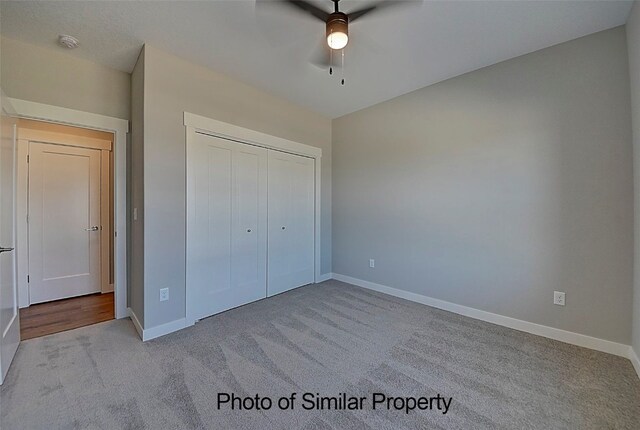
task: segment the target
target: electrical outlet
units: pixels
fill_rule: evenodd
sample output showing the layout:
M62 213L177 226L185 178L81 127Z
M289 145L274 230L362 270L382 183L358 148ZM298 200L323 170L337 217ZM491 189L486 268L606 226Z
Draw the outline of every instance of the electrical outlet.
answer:
M554 304L556 305L565 306L565 294L564 292L554 291Z
M375 261L374 259L370 259L369 262L369 267L371 268L375 268Z
M160 289L160 301L165 301L169 300L169 288L162 288L164 289Z

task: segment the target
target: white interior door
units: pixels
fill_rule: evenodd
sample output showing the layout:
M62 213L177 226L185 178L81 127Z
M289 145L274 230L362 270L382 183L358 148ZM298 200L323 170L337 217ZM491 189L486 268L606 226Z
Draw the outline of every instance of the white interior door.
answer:
M314 242L315 200L314 159L275 151L269 151L268 193L269 197L268 214L268 297L288 290L314 282Z
M19 344L20 340L19 319L17 293L16 265L14 245L15 241L15 177L16 121L5 113L4 104L0 120L0 384L3 382Z
M187 264L188 318L196 320L266 297L267 181L267 150L201 134L196 134L188 149L188 167L187 202L188 208L187 237Z
M100 240L100 151L96 150L43 143L29 142L29 292L31 304L88 294L101 291Z

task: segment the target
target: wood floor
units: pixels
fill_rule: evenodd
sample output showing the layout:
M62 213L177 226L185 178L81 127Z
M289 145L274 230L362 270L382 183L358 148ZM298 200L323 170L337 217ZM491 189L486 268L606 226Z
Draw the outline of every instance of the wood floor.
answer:
M20 331L22 340L34 338L114 319L114 293L103 294L99 293L90 295L33 305L27 308L20 309Z

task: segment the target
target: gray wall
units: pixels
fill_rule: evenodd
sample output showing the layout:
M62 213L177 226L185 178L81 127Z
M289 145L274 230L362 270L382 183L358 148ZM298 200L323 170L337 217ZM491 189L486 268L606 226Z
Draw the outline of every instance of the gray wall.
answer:
M145 66L144 47L131 74L131 136L128 155L128 217L129 233L128 262L129 280L128 284L129 300L129 306L134 312L140 323L144 325L144 219L143 215L144 207L144 103L145 95L144 86L145 82L144 75ZM134 207L139 213L138 219L134 221L133 216Z
M640 357L640 4L636 0L626 27L629 59L632 109L634 164L635 206L635 230L634 287L633 312L633 331L632 346L637 356Z
M331 271L331 120L228 77L162 52L147 45L145 49L144 150L144 249L144 273L145 297L144 327L148 328L185 317L185 180L185 129L183 125L183 112L186 111L306 144L322 148L322 218L321 257L323 273ZM159 289L170 287L170 301L159 303Z
M114 70L92 62L71 56L55 46L51 49L47 49L19 41L2 37L0 41L0 54L2 58L1 85L7 96L57 106L126 119L130 117L130 74Z
M342 274L486 311L626 344L631 341L631 314L633 247L633 204L629 77L624 27L619 27L516 58L430 86L333 121L333 271ZM566 307L553 306L553 290L566 291ZM368 268L369 258L376 259L376 269Z

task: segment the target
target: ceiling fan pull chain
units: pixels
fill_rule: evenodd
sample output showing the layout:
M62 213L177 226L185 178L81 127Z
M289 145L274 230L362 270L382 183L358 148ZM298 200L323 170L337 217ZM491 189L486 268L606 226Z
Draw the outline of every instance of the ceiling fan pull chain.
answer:
M333 73L333 49L331 48L329 48L330 52L329 69L329 74L332 75Z
M342 49L341 52L341 64L342 74L341 85L345 86L345 77L344 79L345 73L345 56L344 49Z

